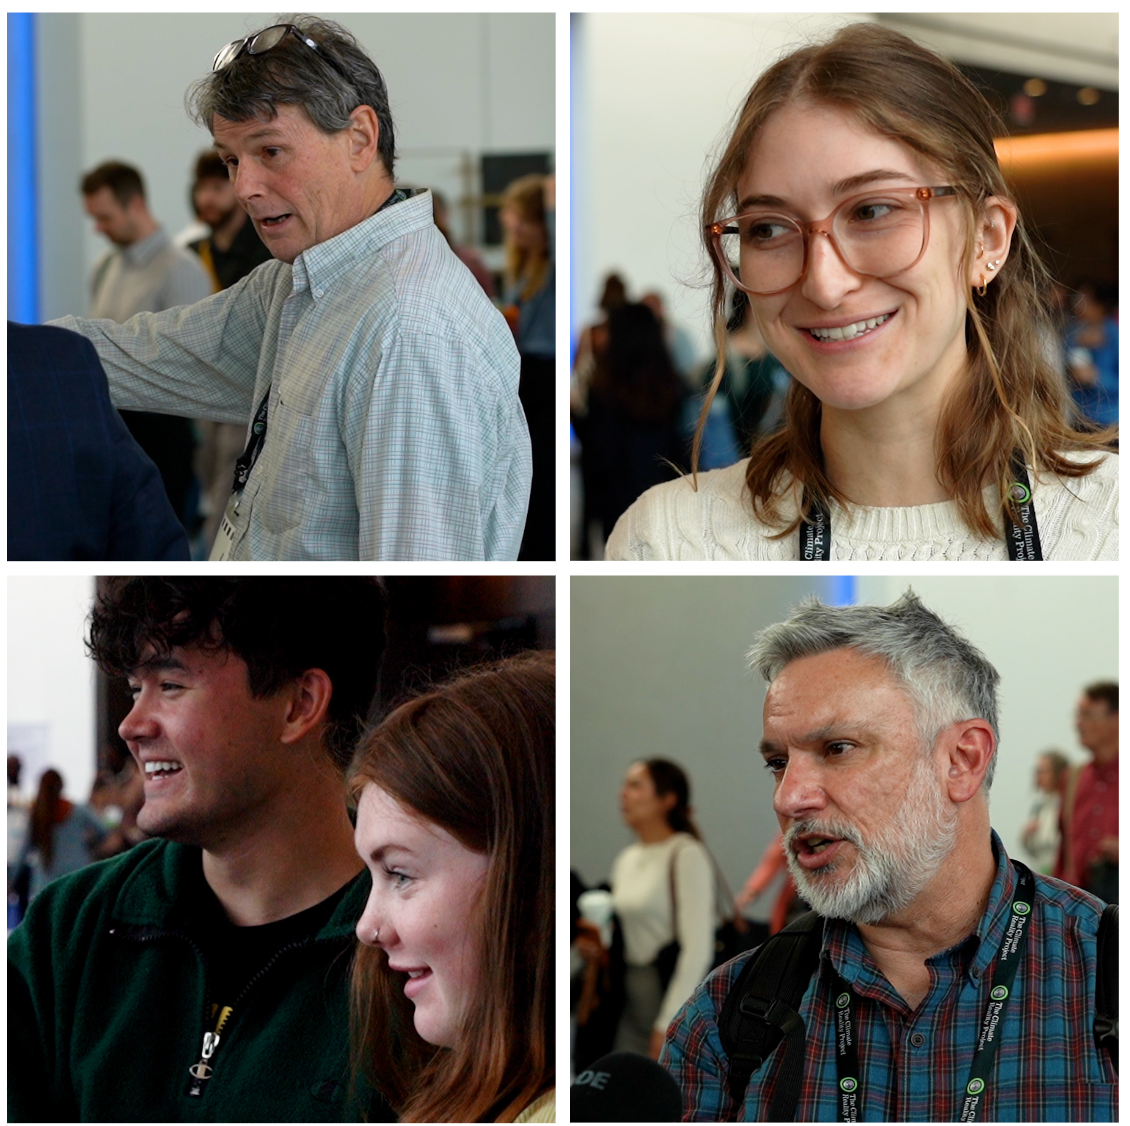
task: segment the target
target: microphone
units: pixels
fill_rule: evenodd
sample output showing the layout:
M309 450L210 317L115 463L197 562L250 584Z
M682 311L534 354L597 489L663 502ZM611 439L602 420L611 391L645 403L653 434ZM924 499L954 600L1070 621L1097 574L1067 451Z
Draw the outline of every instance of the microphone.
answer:
M570 1120L574 1122L678 1122L682 1116L681 1092L673 1077L657 1063L645 1056L630 1052L614 1052L599 1059L577 1076L570 1090Z

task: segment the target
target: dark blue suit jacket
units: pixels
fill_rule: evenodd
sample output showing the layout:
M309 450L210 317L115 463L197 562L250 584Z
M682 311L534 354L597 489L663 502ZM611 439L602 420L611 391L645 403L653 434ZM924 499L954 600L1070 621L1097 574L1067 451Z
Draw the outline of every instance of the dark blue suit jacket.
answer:
M136 444L110 401L106 377L93 346L81 335L59 328L20 325L8 322L8 560L189 560L188 539L168 500L157 468Z

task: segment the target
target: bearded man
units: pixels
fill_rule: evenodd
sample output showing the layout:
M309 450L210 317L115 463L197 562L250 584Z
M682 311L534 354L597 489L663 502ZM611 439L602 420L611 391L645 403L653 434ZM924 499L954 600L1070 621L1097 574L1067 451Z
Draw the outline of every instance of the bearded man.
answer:
M774 804L790 870L800 893L823 919L819 961L797 1010L804 1024L803 1074L796 1121L1114 1121L1117 1116L1117 1070L1095 1039L1096 944L1103 903L1084 892L1011 863L990 823L988 795L997 745L997 672L982 654L909 592L891 607L829 607L812 598L757 636L749 661L768 680L761 752L775 780ZM743 955L719 969L699 987L670 1026L660 1061L681 1085L684 1120L765 1120L780 1076L785 1042L766 1057L739 1101L727 1089L731 1063L717 1027L725 997L752 955Z

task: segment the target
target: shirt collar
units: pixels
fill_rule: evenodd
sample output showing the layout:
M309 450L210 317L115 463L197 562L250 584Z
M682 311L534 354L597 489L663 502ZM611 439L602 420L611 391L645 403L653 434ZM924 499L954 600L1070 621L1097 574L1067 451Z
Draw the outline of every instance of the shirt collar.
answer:
M432 198L430 190L421 190L393 206L378 211L373 215L338 235L302 252L293 263L293 292L309 291L316 298L321 297L325 288L360 260L375 255L395 240L433 225Z
M954 946L933 956L927 963L939 962L957 957L961 959L963 972L975 983L988 973L1000 946L1011 914L1010 906L1017 883L1016 873L996 832L990 829L996 872L986 909L973 932ZM885 982L870 956L855 924L844 920L828 919L825 924L822 958L827 958L843 979L853 985L876 985Z
M159 227L151 235L122 249L123 256L130 265L137 266L145 266L156 257L158 253L167 247L170 243L170 238L163 228Z

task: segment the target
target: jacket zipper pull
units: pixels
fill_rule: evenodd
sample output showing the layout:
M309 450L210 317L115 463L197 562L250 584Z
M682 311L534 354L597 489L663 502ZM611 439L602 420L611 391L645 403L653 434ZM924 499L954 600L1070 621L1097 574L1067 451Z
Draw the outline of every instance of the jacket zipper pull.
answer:
M220 1031L230 1015L232 1007L224 1007L221 1011L217 1022L215 1031L204 1031L201 1059L188 1070L194 1081L187 1094L192 1097L198 1097L202 1095L204 1083L210 1078L213 1072L213 1068L208 1062L214 1054L220 1040Z

